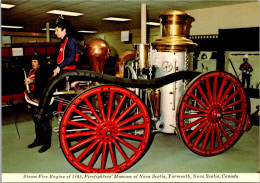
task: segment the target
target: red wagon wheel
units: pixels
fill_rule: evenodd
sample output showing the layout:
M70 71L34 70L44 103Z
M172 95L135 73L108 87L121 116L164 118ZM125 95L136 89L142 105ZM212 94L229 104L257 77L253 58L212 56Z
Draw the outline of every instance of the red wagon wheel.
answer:
M89 173L96 172L108 173L121 172L129 168L143 156L150 145L150 140L151 126L148 112L142 101L133 93L126 89L115 86L106 86L106 85L90 89L81 94L74 99L64 112L60 128L60 140L62 149L64 154L67 159L74 167L83 172Z
M177 126L181 137L187 147L192 151L200 155L207 156L219 154L230 148L239 138L243 130L246 121L247 109L247 101L245 93L241 84L235 77L227 73L215 71L200 75L191 82L187 87L178 105Z

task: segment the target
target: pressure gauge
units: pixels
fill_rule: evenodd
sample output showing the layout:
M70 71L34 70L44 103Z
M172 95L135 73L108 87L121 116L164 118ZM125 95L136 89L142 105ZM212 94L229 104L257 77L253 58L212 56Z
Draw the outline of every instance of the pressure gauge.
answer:
M162 64L162 70L165 72L170 72L173 68L173 67L172 63L168 61L164 61Z

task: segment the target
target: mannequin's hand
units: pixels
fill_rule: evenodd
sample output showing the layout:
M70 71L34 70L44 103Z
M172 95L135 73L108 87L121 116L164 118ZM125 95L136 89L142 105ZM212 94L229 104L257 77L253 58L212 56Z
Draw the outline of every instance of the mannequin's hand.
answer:
M54 72L53 77L57 75L60 71L60 69L61 68L57 67L56 68L53 72L53 74Z
M33 80L29 78L26 78L24 81L25 85L27 85L33 82Z

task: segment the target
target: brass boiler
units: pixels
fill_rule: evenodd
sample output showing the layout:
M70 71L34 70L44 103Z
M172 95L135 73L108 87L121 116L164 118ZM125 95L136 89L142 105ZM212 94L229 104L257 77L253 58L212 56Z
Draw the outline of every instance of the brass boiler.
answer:
M172 11L167 11L160 14L160 21L161 23L160 28L161 38L157 39L152 44L152 49L150 53L150 64L155 67L155 76L156 78L160 77L180 71L187 70L187 65L189 56L189 52L193 51L196 48L197 44L186 38L189 32L190 25L195 19L185 12L174 10ZM176 112L179 98L180 98L184 90L185 85L184 81L180 80L173 83L171 83L160 88L160 94L157 88L157 97L160 96L160 100L156 99L160 102L155 109L155 114L160 114L158 121L156 123L156 128L162 132L167 133L175 133L176 127Z
M110 48L108 43L102 39L96 38L95 38L86 43L85 48L85 52L88 57L89 62L90 64L90 68L91 70L97 72L102 73L104 72L104 68L109 57L110 53Z

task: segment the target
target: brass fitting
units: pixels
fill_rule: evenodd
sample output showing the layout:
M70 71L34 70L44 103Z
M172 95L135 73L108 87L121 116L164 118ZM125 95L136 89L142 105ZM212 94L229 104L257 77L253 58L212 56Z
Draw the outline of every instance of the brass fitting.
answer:
M193 51L196 47L198 45L191 40L186 38L187 35L188 37L190 26L191 28L191 22L195 21L195 19L188 14L188 13L177 10L173 10L171 11L167 11L160 14L161 30L161 38L160 38L156 40L152 44L153 48L157 50L159 52L178 52Z

